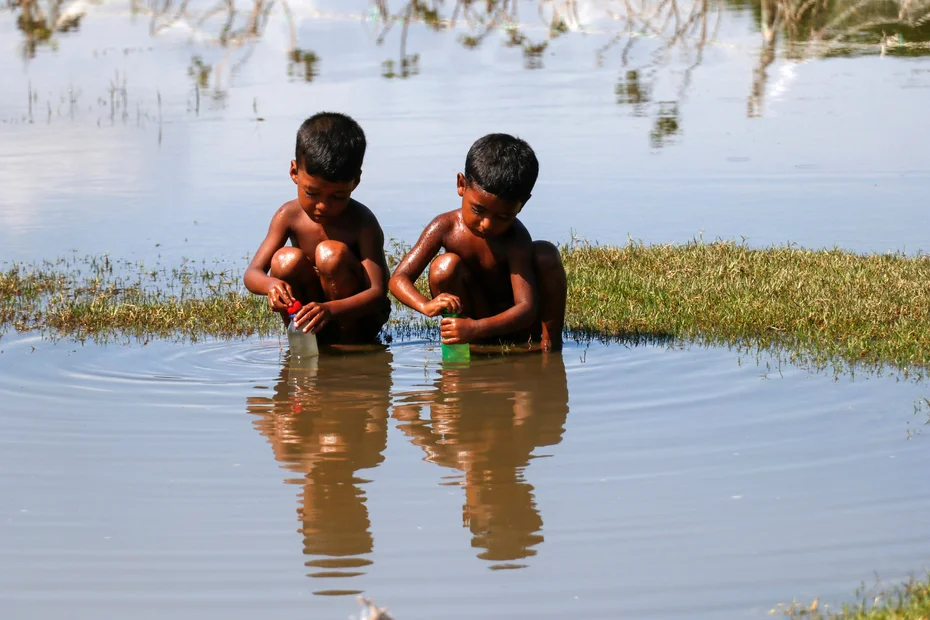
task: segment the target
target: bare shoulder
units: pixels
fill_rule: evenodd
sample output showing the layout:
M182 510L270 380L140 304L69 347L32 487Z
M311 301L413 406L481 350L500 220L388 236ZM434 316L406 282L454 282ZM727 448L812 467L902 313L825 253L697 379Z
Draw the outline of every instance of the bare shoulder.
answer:
M291 200L283 204L278 208L273 217L273 220L283 222L289 224L294 221L295 216L303 212L297 200Z
M435 245L446 246L455 233L458 220L458 210L454 210L448 212L439 214L428 223L422 232L416 246L425 244L431 246Z
M456 226L461 223L460 210L456 209L438 215L428 224L424 232L440 233L444 235L455 230Z
M532 238L526 227L516 218L507 233L502 237L509 249L518 250L528 250L532 248Z
M356 222L359 229L381 229L379 221L373 211L364 204L351 198L347 209L347 213L349 221Z

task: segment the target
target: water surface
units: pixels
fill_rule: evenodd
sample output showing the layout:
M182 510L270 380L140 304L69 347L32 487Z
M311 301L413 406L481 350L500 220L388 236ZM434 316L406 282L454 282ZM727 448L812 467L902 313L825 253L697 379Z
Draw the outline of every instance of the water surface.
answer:
M726 350L570 346L563 355L478 359L465 369L443 368L432 345L413 343L375 354L322 358L316 369L291 365L276 342L67 348L24 338L3 339L3 373L2 460L3 527L0 599L11 617L98 617L105 615L251 617L260 612L286 617L346 617L356 606L345 595L362 591L402 617L503 617L522 609L546 616L753 617L794 596L848 596L855 584L875 572L890 580L921 568L930 548L926 521L930 492L910 474L928 465L923 435L907 437L926 416L915 416L913 405L926 389L884 377L839 378L789 368L771 372Z
M923 572L930 549L930 488L914 473L927 470L925 384L867 374L833 376L723 349L571 343L563 355L476 358L468 368L443 368L434 342L395 342L388 350L322 358L315 367L291 364L279 340L92 346L7 332L0 339L0 607L3 618L73 617L344 618L358 610L351 595L363 592L400 618L602 618L761 618L778 602L822 596L840 602L875 573L890 581ZM614 2L580 2L558 37L550 29L555 3L520 2L518 46L501 22L473 49L467 40L485 31L476 18L437 32L421 21L389 28L367 2L292 2L293 37L283 4L272 5L250 34L251 6L239 5L229 28L211 4L159 5L121 3L40 5L61 32L24 28L22 5L0 9L0 261L41 260L76 251L171 265L186 256L243 268L277 206L294 195L286 171L299 121L321 108L347 111L362 123L370 142L358 198L374 208L387 234L410 243L434 213L455 207L454 178L472 141L487 131L517 132L537 148L541 179L521 217L536 237L565 242L575 235L607 243L746 237L751 245L792 242L807 246L915 253L926 249L929 129L923 121L930 79L925 35L869 5L861 16L884 19L883 32L836 20L842 1L800 19L801 31L772 23L767 1L716 4L682 33L649 30L641 15L631 35ZM543 53L527 55L522 47L544 43ZM456 3L437 5L448 18Z

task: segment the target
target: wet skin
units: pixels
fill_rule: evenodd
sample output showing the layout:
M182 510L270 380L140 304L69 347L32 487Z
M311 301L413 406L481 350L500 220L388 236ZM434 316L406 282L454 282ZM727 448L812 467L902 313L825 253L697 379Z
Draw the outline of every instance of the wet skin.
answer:
M567 285L564 270L557 248L545 240L534 242L517 216L525 203L502 199L467 181L460 173L457 178L457 191L462 200L461 208L437 216L426 228L415 245L399 264L389 283L391 292L404 304L427 316L433 317L445 313L460 313L463 318L441 320L442 342L448 344L468 343L525 342L532 338L540 340L543 350L561 350ZM416 290L414 283L429 263L430 300ZM446 252L437 257L442 248Z
M334 182L310 175L291 160L290 175L298 189L297 198L282 205L272 218L267 235L256 252L244 276L245 285L251 292L267 296L271 309L281 314L285 324L290 322L286 309L296 299L305 306L295 315L296 324L304 330L316 333L322 344L367 342L374 339L388 318L390 306L387 296L388 271L383 249L384 234L374 214L365 206L350 197L360 180Z

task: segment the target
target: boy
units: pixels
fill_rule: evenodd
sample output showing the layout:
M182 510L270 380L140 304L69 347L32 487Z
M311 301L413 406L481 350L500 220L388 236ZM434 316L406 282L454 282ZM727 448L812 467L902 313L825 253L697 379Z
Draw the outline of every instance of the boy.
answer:
M352 344L373 342L390 314L390 305L386 291L388 273L383 248L383 232L374 214L365 206L350 197L359 184L366 145L365 136L360 126L348 116L336 113L319 113L304 121L297 134L295 160L290 161L290 177L297 186L297 198L282 205L273 217L266 237L259 247L244 275L244 283L251 292L267 296L271 309L281 314L285 324L291 322L286 309L297 299L304 305L295 315L296 325L317 335L320 344Z
M457 191L462 200L461 208L437 216L426 228L415 245L399 264L389 282L390 291L404 304L427 316L433 317L443 313L459 313L463 318L442 318L440 325L442 342L447 344L468 343L524 342L538 338L544 351L561 351L567 286L565 272L557 248L549 242L532 240L526 229L516 217L530 197L538 175L538 160L526 141L504 134L490 134L474 142L467 155L464 174L457 174ZM418 293L414 283L430 261L429 283L432 300ZM442 248L447 252L433 259Z

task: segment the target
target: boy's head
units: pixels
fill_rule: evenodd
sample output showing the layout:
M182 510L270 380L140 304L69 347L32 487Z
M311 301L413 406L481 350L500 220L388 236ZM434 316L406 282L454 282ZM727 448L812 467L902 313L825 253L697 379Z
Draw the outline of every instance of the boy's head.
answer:
M464 223L471 231L479 236L497 236L506 231L530 197L538 175L538 161L532 149L525 141L507 134L489 134L476 141L469 150L466 158L465 173L458 175L458 193L463 199L462 209Z
M321 112L304 121L297 133L295 157L290 166L290 176L298 188L298 201L311 217L317 216L321 219L338 215L348 203L351 193L359 184L366 145L366 139L363 131L356 121L344 114L329 112Z

